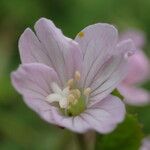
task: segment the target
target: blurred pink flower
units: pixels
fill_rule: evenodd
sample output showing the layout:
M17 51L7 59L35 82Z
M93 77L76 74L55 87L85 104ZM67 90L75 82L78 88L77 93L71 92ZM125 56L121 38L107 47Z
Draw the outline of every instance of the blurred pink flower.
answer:
M93 129L101 133L106 133L110 132L115 128L117 124L123 121L125 114L125 107L122 101L117 97L110 94L120 82L126 74L128 56L132 53L133 48L133 44L131 40L126 40L118 43L118 32L112 25L100 23L89 26L84 29L76 36L75 41L64 36L60 29L56 28L52 21L42 18L36 22L35 27L36 35L31 29L27 28L21 36L19 42L19 49L22 63L17 71L13 72L11 75L12 82L17 91L22 94L25 102L29 107L35 111L45 120L50 123L64 127L76 132L82 133L88 130Z
M135 54L129 58L129 69L128 74L121 84L120 84L118 88L121 93L125 98L125 102L131 105L144 105L150 102L150 93L147 91L137 86L139 84L145 81L150 75L150 63L148 59L142 50L141 50L144 44L145 40L145 38L142 32L134 30L130 30L122 34L121 39L122 40L127 38L131 38L134 42L135 46L136 46L137 50Z
M142 144L140 150L150 150L150 137L147 137L143 139Z

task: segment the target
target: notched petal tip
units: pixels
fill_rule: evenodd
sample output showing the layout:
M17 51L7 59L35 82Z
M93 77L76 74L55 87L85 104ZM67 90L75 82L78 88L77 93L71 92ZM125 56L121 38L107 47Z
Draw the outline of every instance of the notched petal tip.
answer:
M46 21L51 21L47 19L42 17L43 18L41 18L38 20L36 22L34 27L38 26L40 24L44 24L48 22Z
M32 32L32 31L28 26L28 29L27 27L21 35L18 42L19 44L19 50L22 46L22 45L29 36L30 38L30 36ZM27 42L27 44L28 44L28 43Z
M19 39L19 43L20 45L23 40L24 42L24 39L30 38L33 33L32 28L31 30L28 26L21 35ZM28 43L27 42L27 44L28 44Z
M28 26L24 31L20 37L21 38L23 36L28 35L28 33L32 32L32 31Z

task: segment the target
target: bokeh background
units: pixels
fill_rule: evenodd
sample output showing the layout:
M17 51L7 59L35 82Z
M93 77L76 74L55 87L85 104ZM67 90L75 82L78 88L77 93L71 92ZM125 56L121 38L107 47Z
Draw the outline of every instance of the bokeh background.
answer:
M147 40L144 49L144 51L149 58L150 54L150 0L44 0L0 0L0 150L59 150L63 148L67 150L74 150L78 149L74 136L68 131L53 126L48 124L42 120L31 110L25 105L21 98L11 85L10 80L10 72L18 67L20 62L18 50L18 38L26 27L33 27L35 21L41 17L51 18L57 26L63 30L64 34L72 38L83 28L91 24L99 22L105 22L113 24L118 28L120 32L129 28L133 28L141 30L145 33ZM143 124L143 130L145 135L150 134L150 106L146 106L144 107L138 107L130 108L132 113L136 113L141 124ZM150 82L148 81L141 86L150 91Z

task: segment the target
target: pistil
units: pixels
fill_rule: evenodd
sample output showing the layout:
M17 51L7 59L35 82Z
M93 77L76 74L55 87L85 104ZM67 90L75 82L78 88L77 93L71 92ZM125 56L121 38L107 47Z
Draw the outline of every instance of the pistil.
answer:
M62 110L64 110L65 114L68 113L68 115L76 115L82 112L85 108L85 102L88 97L89 97L91 90L90 88L86 88L86 89L80 91L77 87L77 83L81 78L80 72L78 71L76 71L73 79L68 80L66 88L65 88L62 90L56 83L52 83L51 87L54 93L51 94L46 97L46 101L50 103L58 102L61 109ZM82 91L84 92L81 92Z

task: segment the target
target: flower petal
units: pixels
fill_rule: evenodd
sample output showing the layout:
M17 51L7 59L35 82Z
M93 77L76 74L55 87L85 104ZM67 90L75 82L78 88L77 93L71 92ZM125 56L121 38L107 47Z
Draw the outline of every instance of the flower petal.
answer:
M49 20L44 18L42 18L38 20L35 25L35 30L38 37L40 41L45 49L46 53L49 58L51 64L50 66L56 71L63 86L64 86L67 81L68 80L72 78L76 70L80 71L80 67L82 62L82 54L77 43L74 41L66 37L62 34L61 30L56 27L55 26L52 21Z
M127 59L128 55L129 52L133 52L131 51L135 49L131 40L127 40L122 42L117 45L116 50L112 56L106 61L100 69L98 75L95 76L90 85L89 85L92 90L90 97L94 100L93 101L97 102L97 100L101 100L111 93L125 76L126 76L128 67ZM97 97L98 95L98 99ZM93 103L92 101L91 103Z
M118 88L120 92L125 98L125 102L128 104L136 106L146 105L146 104L150 103L150 93L149 93L145 90L141 88L133 87L135 86L120 85Z
M62 84L64 84L66 80L70 79L73 75L76 70L80 71L80 69L82 61L82 54L77 43L74 41L64 36L60 30L49 20L44 18L42 18L36 22L35 27L35 28L38 38L36 36L32 30L28 28L27 28L21 36L19 40L19 48L20 52L21 60L24 63L29 63L36 62L43 63L51 67L57 72Z
M150 148L150 137L148 136L146 137L142 140L142 144L139 150L149 150Z
M51 62L50 62L49 58L45 49L40 42L34 33L30 28L27 28L23 33L20 38L19 41L19 50L22 63L29 63L38 62L43 63L47 65L51 66Z
M67 128L75 132L82 133L86 132L87 130L91 129L91 128L87 122L80 116L70 117L65 116L60 113L59 110L53 109L52 111L55 122L60 126Z
M129 29L127 30L122 33L121 32L120 39L123 40L128 39L128 38L132 39L136 47L136 48L141 49L144 45L146 41L146 39L144 33L142 31L134 29Z
M149 78L150 74L150 63L148 59L144 53L140 50L139 51L135 51L137 52L132 56L129 59L129 70L127 75L124 81L122 82L125 84L130 84L130 85L142 82Z
M116 126L119 123L124 119L125 112L125 108L123 103L116 97L112 96L108 96L107 98L97 104L90 107L84 112L78 116L72 117L67 117L62 115L62 114L55 110L54 109L52 110L54 119L60 126L68 128L73 131L81 133L85 132L88 130L93 129L101 133L107 133L112 131Z
M51 117L51 114L50 116L52 107L46 102L46 97L50 94L52 90L50 86L51 82L53 81L57 82L58 80L57 75L54 70L45 65L36 63L32 63L28 64L24 64L19 66L18 70L12 73L11 76L12 83L15 88L19 93L23 95L25 103L32 109L38 113L41 116L45 118L47 116L51 122L52 115ZM49 116L48 114L49 111Z
M101 133L106 133L110 132L115 128L117 124L123 121L125 116L125 106L123 102L117 97L110 95L101 101L88 107L87 109L87 113L84 114L84 117L94 129Z
M88 85L89 83L104 63L111 55L115 49L115 45L117 41L118 37L118 34L116 29L112 25L99 23L87 27L84 29L76 36L75 41L77 41L79 44L81 48L83 55L83 64L81 80L81 86L84 87L88 87Z

